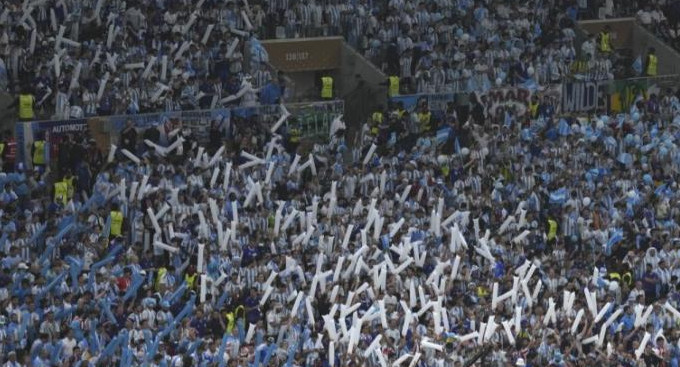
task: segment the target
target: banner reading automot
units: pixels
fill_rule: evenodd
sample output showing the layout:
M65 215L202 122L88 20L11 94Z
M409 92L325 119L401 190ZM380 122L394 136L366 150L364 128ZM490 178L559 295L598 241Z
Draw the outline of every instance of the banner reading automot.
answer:
M161 144L167 143L165 134L177 128L187 128L198 141L204 143L209 140L210 125L213 121L233 123L257 116L260 121L275 121L280 116L279 105L246 108L182 111L136 115L102 116L80 119L54 121L26 122L17 123L16 128L17 142L21 148L18 152L18 160L29 164L32 143L37 139L45 139L51 147L50 156L56 156L59 143L68 135L82 139L93 138L100 150L105 151L111 142L115 142L119 133L129 120L137 129L142 130L152 127L158 127L161 133ZM326 101L285 105L292 115L288 122L300 130L304 139L327 138L331 122L336 116L344 113L344 103L340 101Z

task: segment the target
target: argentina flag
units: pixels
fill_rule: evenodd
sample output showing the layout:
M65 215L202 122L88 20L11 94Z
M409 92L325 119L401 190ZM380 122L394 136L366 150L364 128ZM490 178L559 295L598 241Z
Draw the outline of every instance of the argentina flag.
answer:
M610 236L606 244L606 248L605 249L607 254L610 254L613 247L615 245L623 240L623 230L619 228L614 228L611 232Z
M558 132L560 136L566 136L570 135L571 131L571 129L569 125L565 119L560 119L558 125Z
M442 128L437 131L436 139L436 143L438 146L443 144L447 141L449 137L453 130L449 127L447 126Z
M638 56L632 65L633 70L634 70L637 75L641 75L643 71L643 67L642 60L641 56Z
M269 62L269 58L268 54L266 50L262 45L260 41L254 37L252 37L249 42L250 42L250 50L251 56L254 62Z
M549 198L549 202L552 204L563 204L567 199L567 192L566 188L563 187L550 193Z
M626 166L628 166L632 165L633 161L632 155L628 153L624 153L620 154L617 160L622 164Z

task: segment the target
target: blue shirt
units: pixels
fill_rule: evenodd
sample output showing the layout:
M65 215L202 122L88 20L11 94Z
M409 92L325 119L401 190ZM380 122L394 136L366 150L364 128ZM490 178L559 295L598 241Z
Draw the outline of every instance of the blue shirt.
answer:
M263 105L272 104L276 104L281 97L282 91L281 93L281 88L277 85L271 82L269 82L264 86L260 92L260 101Z

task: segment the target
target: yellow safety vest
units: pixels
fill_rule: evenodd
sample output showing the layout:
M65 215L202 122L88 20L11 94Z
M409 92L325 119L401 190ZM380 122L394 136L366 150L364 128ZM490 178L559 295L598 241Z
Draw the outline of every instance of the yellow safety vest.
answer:
M123 220L123 216L122 212L118 211L112 211L110 212L111 220L111 225L110 232L111 236L117 236L121 235Z
M650 54L648 58L647 75L650 76L656 76L657 74L657 69L658 59L656 55Z
M549 219L548 222L549 225L548 240L552 240L556 238L557 230L557 222L551 219Z
M4 143L0 143L0 154L1 156L4 150L5 146L5 144Z
M425 113L418 113L418 119L420 123L422 132L425 132L430 131L431 125L430 127L431 113L429 112Z
M322 83L321 98L325 99L329 99L333 98L333 78L329 77L322 77Z
M19 99L19 117L26 120L34 118L34 113L33 109L34 97L29 94L20 94Z
M156 281L155 288L157 292L159 289L159 287L164 278L167 273L167 269L163 267L159 269L158 268L158 272L156 276Z
M45 163L45 141L41 140L33 142L34 149L33 158L33 164L36 165L44 165Z
M67 194L68 196L68 190L67 183L63 181L59 181L54 184L55 194L55 200L56 202L60 202L65 206L67 203L68 199Z
M300 141L300 134L298 129L291 129L290 134L290 142L293 143L299 143Z
M601 32L600 35L600 51L603 52L611 52L611 37L609 33Z
M227 333L231 333L232 331L236 325L236 319L238 318L239 310L243 315L245 314L245 310L243 306L239 306L233 311L235 312L227 313L226 316L227 321L227 325L226 329Z
M621 280L621 275L619 273L613 272L608 274L610 275L609 276L610 280Z
M534 117L533 118L537 117L538 107L539 109L539 103L534 103L530 102L529 106L530 112L530 117Z
M193 275L186 274L185 276L185 280L189 289L193 289L195 285L196 281L197 274L193 274Z
M73 196L74 192L74 177L69 177L71 178L64 178L63 181L66 182L67 186L67 196L70 200Z
M391 97L397 96L399 95L400 85L400 80L398 76L390 76L389 79L389 85L388 96Z
M383 113L381 112L374 112L372 115L372 121L377 124L379 124L383 122Z
M232 332L235 325L235 318L233 313L227 313L226 316L227 323L226 330L227 333L231 333Z
M626 283L626 284L630 286L632 283L632 274L629 272L625 272L622 277L622 281Z

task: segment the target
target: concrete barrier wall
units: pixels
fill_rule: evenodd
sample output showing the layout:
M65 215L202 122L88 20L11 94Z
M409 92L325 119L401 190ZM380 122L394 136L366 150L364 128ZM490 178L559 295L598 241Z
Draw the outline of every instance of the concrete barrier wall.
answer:
M577 24L584 33L596 35L603 30L605 26L609 25L611 29L611 40L614 47L619 49L632 48L633 43L635 19L633 18L618 18L620 19L600 20L582 21ZM580 44L576 45L578 49L580 49Z
M341 44L339 68L326 70L291 72L284 73L291 79L295 86L294 101L317 100L320 96L320 79L325 73L334 78L334 87L335 97L344 101L346 105L353 107L345 110L345 121L350 132L357 131L363 121L381 105L385 106L387 101L387 86L383 85L387 80L387 76L375 66L343 41ZM328 40L336 41L335 37Z
M345 42L343 42L341 53L341 67L337 72L336 80L339 81L338 89L339 95L345 102L346 106L352 107L345 109L345 121L350 132L356 132L360 131L361 125L365 119L380 106L385 106L387 102L387 86L383 85L387 80L387 76L368 60L361 55ZM352 134L348 138L353 139Z
M632 50L634 59L640 54L644 59L650 47L654 47L659 60L658 73L660 75L680 74L680 53L657 38L654 34L638 24L635 18L620 18L618 19L602 20L582 21L577 24L582 33L597 34L608 24L612 30L612 42L615 47L621 49L628 49ZM580 41L576 46L580 51Z
M660 40L651 32L636 23L634 26L634 36L632 42L635 55L646 55L648 49L651 47L655 48L655 52L658 58L658 75L680 74L680 53Z

